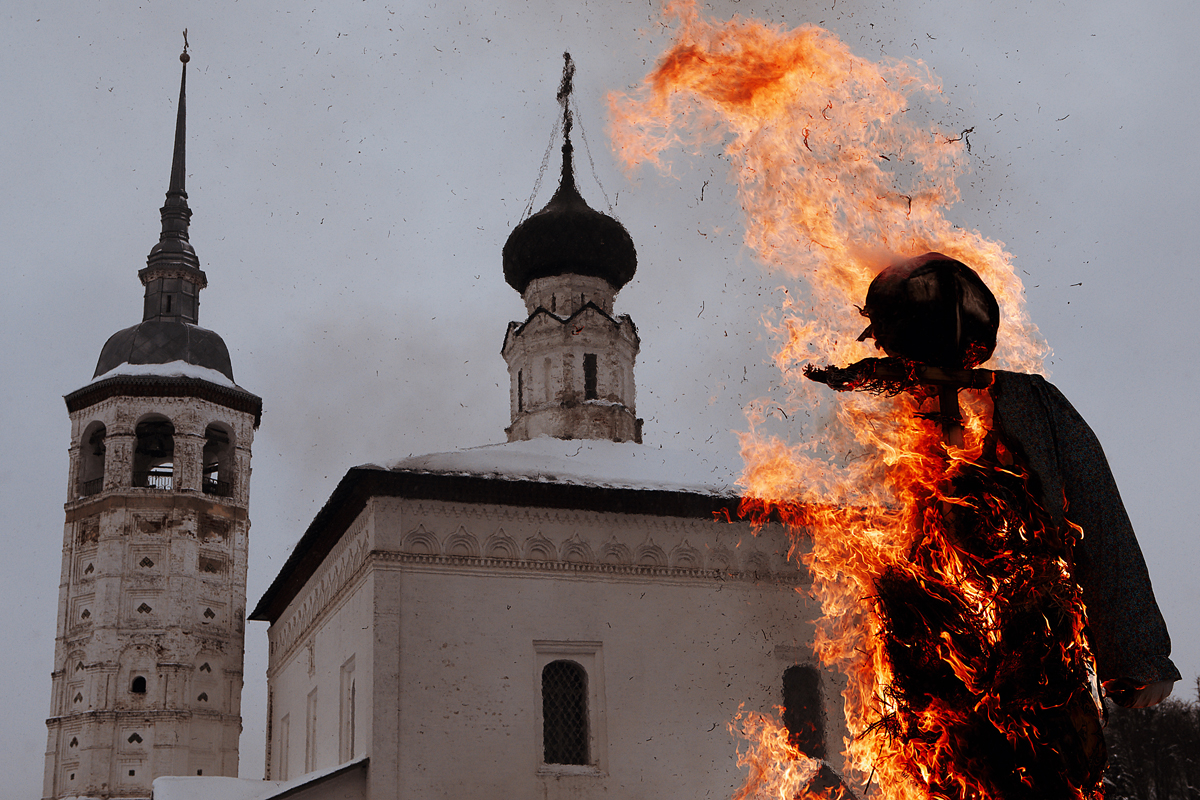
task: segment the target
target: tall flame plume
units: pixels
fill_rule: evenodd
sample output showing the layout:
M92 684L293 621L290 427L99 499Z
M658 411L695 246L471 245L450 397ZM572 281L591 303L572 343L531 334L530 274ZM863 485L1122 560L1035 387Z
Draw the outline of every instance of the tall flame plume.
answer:
M1036 510L1021 518L1002 499L982 504L953 492L953 484L990 469L988 480L1022 484L1021 472L983 468L991 410L986 393L963 393L964 446L948 446L912 396L881 397L851 392L823 402L815 384L799 380L799 365L810 362L849 363L874 354L856 338L865 324L857 312L873 277L889 264L933 250L972 266L997 297L1002 321L991 367L1041 373L1046 350L1025 309L1022 284L1002 244L954 225L945 213L959 198L957 183L969 168L968 132L943 130L919 119L943 103L940 86L923 64L861 59L829 31L809 25L792 29L740 17L720 23L702 18L690 0L665 3L663 14L677 31L673 42L636 91L609 96L612 141L627 169L646 163L668 170L667 152L722 144L745 214L745 241L767 268L792 282L771 326L780 339L775 359L794 404L828 408L820 441L792 442L764 432L762 413L748 409L749 431L741 436L748 515L782 514L795 532L795 555L811 573L822 612L814 648L823 663L848 677L843 696L848 728L845 774L884 798L995 797L967 773L946 773L940 749L963 745L929 733L947 729L935 716L954 713L933 701L903 723L922 735L898 736L895 663L883 641L884 627L900 625L875 603L881 582L943 580L982 633L985 648L1017 606L996 595L1007 571L1027 568L1009 545L1041 537ZM742 758L752 776L738 797L793 798L813 772L775 722L750 714L738 720L752 744ZM1065 607L1069 640L1062 645L1074 665L1087 660L1080 602L1059 550L1070 546L1060 541L1035 567L1053 602ZM928 544L946 532L956 508L996 528L988 558ZM962 684L971 688L998 678L949 642L935 654ZM1008 713L986 696L979 706L999 720ZM1015 739L1030 733L1016 717L1005 735ZM910 569L918 549L923 555L925 574ZM831 452L856 454L840 461L821 455Z

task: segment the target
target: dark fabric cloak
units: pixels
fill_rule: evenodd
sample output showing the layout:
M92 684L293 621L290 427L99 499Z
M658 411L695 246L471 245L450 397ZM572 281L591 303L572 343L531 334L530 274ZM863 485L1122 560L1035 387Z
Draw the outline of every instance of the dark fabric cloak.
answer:
M1039 375L996 371L991 391L994 404L994 425L1001 441L1021 459L1029 469L1040 504L1061 526L1065 518L1082 529L1082 537L1074 552L1075 577L1081 588L1087 614L1090 638L1100 680L1123 678L1140 685L1162 680L1180 680L1180 673L1170 659L1171 646L1168 631L1155 599L1145 562L1101 445L1091 429L1060 391Z

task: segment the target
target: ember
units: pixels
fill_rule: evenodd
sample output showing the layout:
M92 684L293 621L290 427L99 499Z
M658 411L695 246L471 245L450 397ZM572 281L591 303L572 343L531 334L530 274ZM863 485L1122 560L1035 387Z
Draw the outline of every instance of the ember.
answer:
M1086 631L1084 597L1071 568L1082 530L1063 519L1059 487L999 432L999 383L1031 395L1049 386L1038 377L971 369L986 360L1000 369L1039 373L1045 350L1024 309L1021 283L1001 245L949 224L943 211L957 199L956 180L966 168L963 138L915 123L916 97L938 102L938 86L916 66L859 59L829 32L812 26L789 30L742 18L718 25L700 18L691 2L676 2L664 12L677 24L677 39L635 95L612 97L613 139L628 165L659 162L664 151L685 138L696 144L723 140L747 219L746 241L765 263L803 285L805 302L785 298L777 358L794 406L825 409L820 436L828 452L855 454L840 460L818 457L816 447L765 434L762 416L751 411L743 445L747 516L783 515L795 528L797 556L811 572L823 612L815 646L821 661L849 677L843 696L849 730L843 774L851 785L890 798L1095 797L1104 763L1094 662ZM779 723L751 714L739 718L751 775L738 797L838 796L848 792L839 780L820 780L821 763L798 752ZM831 402L794 367L811 361L851 367L805 367L803 375L847 392ZM865 298L871 328L859 337L852 310ZM869 336L893 358L870 358ZM1155 678L1174 670L1163 654Z

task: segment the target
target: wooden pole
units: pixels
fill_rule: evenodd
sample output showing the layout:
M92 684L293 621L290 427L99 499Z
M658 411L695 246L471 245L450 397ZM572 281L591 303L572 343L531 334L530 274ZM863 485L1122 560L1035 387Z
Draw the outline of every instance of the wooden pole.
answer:
M943 384L938 387L940 423L943 433L943 438L948 444L960 448L965 447L965 440L958 394L960 387L950 384Z

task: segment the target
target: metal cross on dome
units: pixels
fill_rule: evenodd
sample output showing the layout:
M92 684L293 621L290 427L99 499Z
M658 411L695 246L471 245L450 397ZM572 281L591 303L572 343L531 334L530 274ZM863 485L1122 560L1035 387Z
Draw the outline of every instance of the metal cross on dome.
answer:
M574 87L573 82L576 66L569 52L563 51L564 67L556 97L562 108L562 116L556 121L540 166L533 190L521 214L522 221L531 215L561 126L563 136L562 153L563 157L562 176L561 180L574 184L575 179L573 163L573 145L571 139L577 109L572 109ZM592 176L604 199L609 215L617 219L615 209L597 173L584 127L581 121L579 132L587 155Z
M573 90L573 79L575 72L575 66L569 52L563 52L564 63L563 73L557 95L557 99L563 110L563 122L564 146L569 146L569 138L572 127L572 115L570 107L570 96Z

